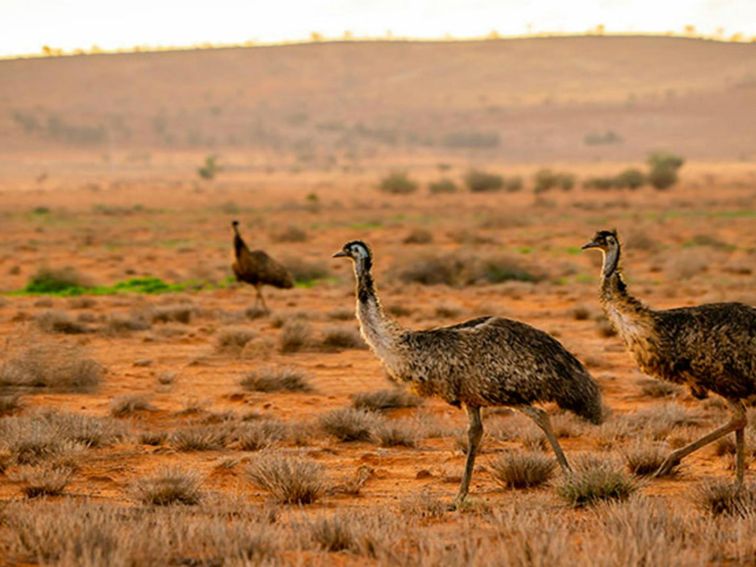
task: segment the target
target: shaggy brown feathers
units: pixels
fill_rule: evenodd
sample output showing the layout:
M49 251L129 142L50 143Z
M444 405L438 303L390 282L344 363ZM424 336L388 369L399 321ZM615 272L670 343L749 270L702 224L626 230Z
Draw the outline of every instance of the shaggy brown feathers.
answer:
M621 247L616 231L599 231L583 249L598 248L604 253L600 299L605 311L641 370L648 375L671 382L688 385L696 398L703 398L711 391L725 398L733 409L735 416L731 422L705 438L707 443L697 442L672 453L660 470L659 474L667 473L687 454L732 431L736 431L736 441L741 438L746 419L742 400L756 394L756 308L740 303L720 303L658 311L650 309L628 293L619 265ZM737 480L742 483L744 465L738 454Z
M463 500L467 493L475 455L482 431L480 408L490 406L511 406L531 417L543 429L564 469L569 471L569 466L551 429L547 414L531 404L551 401L594 423L601 422L602 408L599 388L582 364L551 336L524 323L497 317L482 317L451 326L422 331L405 330L385 315L375 291L371 273L372 255L368 246L359 240L345 245L335 256L353 259L357 285L357 315L364 338L394 379L410 384L420 395L437 396L456 406L465 405L470 418L468 459L457 502Z
M261 291L262 285L270 285L274 287L285 289L292 288L294 284L293 278L286 268L271 258L268 254L261 250L250 251L240 234L238 228L238 221L234 220L232 224L234 235L233 246L234 244L235 261L232 265L232 269L238 281L242 281L254 286L257 293L256 304L261 301L264 309L268 309Z

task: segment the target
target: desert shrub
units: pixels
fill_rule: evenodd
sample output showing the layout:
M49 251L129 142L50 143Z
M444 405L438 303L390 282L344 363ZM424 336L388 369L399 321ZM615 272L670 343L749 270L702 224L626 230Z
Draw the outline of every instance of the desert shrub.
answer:
M481 283L501 283L507 281L538 281L542 276L524 265L521 260L512 256L499 254L481 257L467 251L442 254L425 254L397 262L392 268L393 274L405 283L417 283L423 285L434 285L443 284L453 286L463 286Z
M194 306L187 304L176 304L156 307L152 312L152 323L159 322L163 323L172 322L182 323L186 324L190 323L195 312Z
M679 396L682 392L682 388L675 384L658 380L649 379L640 381L641 390L642 394L654 398L666 398Z
M67 304L69 308L74 309L90 309L96 306L97 304L96 300L90 297L83 297L73 297L68 300Z
M46 496L59 496L63 493L72 476L72 472L69 468L57 465L42 464L25 467L20 470L15 474L13 479L23 484L22 490L27 498L34 498Z
M598 334L602 337L607 338L612 337L617 335L617 332L613 324L604 316L600 316L596 322L596 326Z
M645 476L652 475L657 471L664 461L667 455L668 451L664 446L643 441L638 441L624 451L624 457L627 468L632 473L638 476ZM673 468L672 475L675 472Z
M45 266L38 269L37 271L31 278L24 289L25 292L39 294L56 294L79 293L86 288L91 287L91 280L72 267L54 268Z
M263 420L259 421L244 423L236 427L232 435L241 450L248 451L258 451L269 447L275 443L286 438L288 434L288 427L284 424L280 422L272 420Z
M406 172L394 171L382 179L379 185L380 191L390 194L407 194L414 193L418 188L418 184L410 178Z
M511 193L517 192L522 190L524 186L524 181L522 177L517 175L512 176L503 176L503 188L506 192Z
M269 311L266 310L260 306L250 306L244 310L244 314L248 319L253 320L265 317L269 315Z
M557 172L547 168L542 168L535 173L534 178L534 192L538 194L557 188L567 192L575 186L575 176L569 173L563 172Z
M386 421L375 428L374 435L382 446L387 447L403 446L406 447L415 447L422 434L421 430L416 421L401 420L399 421Z
M365 349L367 346L359 331L351 327L329 327L324 330L321 342L321 346L324 350L331 351L345 349Z
M458 131L450 132L444 136L442 143L444 146L452 148L492 148L497 147L500 143L500 137L497 131L480 131L472 130L470 131Z
M52 310L48 310L36 317L37 326L43 331L50 333L73 334L83 334L89 331L88 327L75 319L68 314L62 311Z
M195 505L201 501L201 493L200 489L201 481L197 473L193 471L176 468L163 468L152 475L136 480L131 487L132 493L137 500L142 503L157 506L164 506L176 504Z
M642 187L646 182L646 177L641 170L634 168L628 168L619 173L615 178L614 185L619 188L625 188L633 190Z
M39 342L34 346L30 347L0 366L0 387L44 388L58 391L81 392L91 390L99 384L104 376L105 370L99 363L85 356L85 352L80 346L51 342Z
M381 423L381 419L375 414L368 411L351 408L338 408L330 411L320 416L319 420L319 424L322 430L326 433L332 435L341 441L349 442L352 441L366 441L372 439L376 427Z
M592 176L583 180L583 186L585 189L598 190L610 190L616 187L617 179L615 176Z
M328 267L324 262L316 261L309 261L300 257L284 258L282 262L294 279L297 284L308 286L318 281L329 277L331 273Z
M213 180L220 170L217 160L217 156L211 155L207 155L205 158L204 164L197 169L197 173L199 177L206 180Z
M586 320L590 319L592 313L590 309L584 306L579 306L572 309L572 315L575 320L580 321Z
M327 314L329 319L341 321L346 321L351 320L355 318L355 312L353 308L338 308L331 311Z
M457 192L458 188L456 183L448 178L444 178L434 182L431 182L428 186L429 192L432 194L444 194L453 193Z
M110 314L102 331L105 335L124 335L134 331L139 331L146 330L151 328L151 323L143 313L131 313L129 314Z
M312 331L310 324L305 321L294 319L286 322L282 327L279 342L279 348L282 353L293 353L301 350L308 346L311 341Z
M464 181L469 190L474 193L495 192L501 190L504 185L504 178L500 175L491 173L480 170L472 169L465 174Z
M124 417L140 411L153 411L155 408L149 402L146 396L138 394L129 394L112 399L110 410L111 415L115 417Z
M227 439L227 431L224 427L192 426L180 428L172 432L169 438L169 443L178 451L203 451L218 450L224 447Z
M232 352L241 352L247 344L257 336L256 331L242 327L228 327L220 330L217 335L216 342L216 346L218 350Z
M286 242L299 243L308 241L308 236L306 232L300 228L294 225L289 225L272 233L271 238L274 242Z
M621 143L622 141L622 137L612 130L607 130L605 131L598 131L590 132L585 135L583 140L585 145L607 145Z
M425 491L418 493L413 493L401 499L399 504L399 508L402 514L408 517L425 519L442 517L447 510L447 505L439 498Z
M355 409L373 411L384 411L392 409L417 407L422 404L422 399L400 388L394 388L356 394L352 396L352 405Z
M323 476L323 467L318 463L296 457L288 457L267 453L258 456L246 469L247 476L254 484L268 491L280 502L290 504L311 504L318 500L325 490L325 482Z
M251 372L245 375L239 383L244 389L249 391L270 392L279 391L302 392L311 392L313 389L310 383L310 377L307 373L300 369L292 367L266 367Z
M637 490L637 483L621 469L609 461L594 459L584 459L572 474L565 475L557 487L557 494L574 507L580 507L593 505L606 500L625 500Z
M0 416L8 415L13 413L21 408L20 396L16 395L0 395Z
M664 190L674 185L678 179L678 171L684 163L684 159L678 155L667 152L654 152L649 155L647 161L649 168L647 176L648 181L652 186L658 190Z
M405 244L427 244L433 242L433 234L429 230L421 228L415 228L401 241Z
M510 488L528 488L537 486L548 482L553 474L556 464L551 457L539 452L522 452L508 451L490 462L493 477L504 486Z
M756 485L750 484L739 486L729 480L717 479L702 483L698 487L694 496L696 502L701 509L715 516L723 515L748 517L756 514Z

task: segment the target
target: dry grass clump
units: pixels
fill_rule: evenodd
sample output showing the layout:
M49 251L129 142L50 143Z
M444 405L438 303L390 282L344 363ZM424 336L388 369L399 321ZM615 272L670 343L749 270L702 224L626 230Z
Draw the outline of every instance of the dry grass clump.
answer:
M748 517L756 514L756 484L744 484L740 486L730 480L718 479L702 482L697 488L694 498L700 508L706 512L716 516L723 515Z
M250 306L244 310L244 316L251 320L255 320L261 318L269 316L269 312L261 307L257 306Z
M429 519L442 517L448 509L447 505L439 498L425 491L418 493L413 493L400 499L399 508L402 514L408 517L415 518Z
M697 426L701 424L702 420L699 413L687 409L683 406L673 403L666 403L643 408L631 414L624 416L625 420L632 429L650 434L655 439L662 439L668 436L673 429L683 426Z
M152 312L152 323L165 323L174 322L187 324L191 322L195 312L194 306L182 303L178 304L161 306L156 307Z
M195 505L201 501L201 493L200 489L201 479L195 471L184 470L177 468L165 468L157 471L154 475L136 480L132 486L132 492L136 499L142 503L157 506L163 506L176 504Z
M613 337L617 335L617 331L609 320L603 316L600 316L596 321L596 326L598 334L602 337L606 338Z
M4 448L16 464L34 464L43 460L78 451L85 448L105 446L124 436L122 427L111 419L102 419L76 414L52 412L42 412L25 416L13 416L0 419L0 448Z
M329 552L349 552L354 554L375 557L389 547L393 547L400 536L399 525L393 517L374 512L364 512L346 511L327 516L321 516L310 522L308 528L309 536L314 544L320 549Z
M67 304L69 308L74 309L89 309L94 308L97 304L96 300L90 297L81 296L79 297L73 297L68 300Z
M414 395L401 388L392 388L370 392L359 393L352 396L352 405L355 409L359 409L373 411L385 411L393 409L406 408L412 408L420 406L423 402L422 398Z
M395 447L399 446L406 447L416 447L418 442L422 435L421 429L416 421L404 420L398 421L386 421L375 428L374 435L383 447Z
M666 398L679 396L683 390L680 386L665 381L650 379L639 380L642 394L654 398Z
M421 228L415 228L410 231L410 233L401 241L405 244L428 244L433 242L433 234L429 230Z
M329 311L327 315L329 319L341 321L347 321L355 319L355 312L353 308L337 308Z
M309 261L297 256L298 257L285 258L282 262L294 278L295 282L307 285L311 284L315 282L329 277L331 273L327 264L320 261Z
M227 432L226 428L219 426L213 427L204 425L202 426L191 426L180 428L172 432L169 438L169 443L178 451L183 451L187 452L196 451L209 451L222 449L225 445L227 438Z
M16 411L21 408L20 396L16 395L4 395L0 397L0 416L10 415Z
M564 412L560 412L553 415L550 419L554 434L559 438L574 438L583 435L586 430L585 422L573 414Z
M115 417L123 417L142 411L153 411L155 408L150 403L146 396L138 394L131 394L118 397L111 401L110 410L111 415Z
M625 464L630 472L638 476L647 476L652 475L657 471L664 461L669 450L664 446L659 444L654 444L647 441L638 441L624 451ZM669 475L674 475L677 471L674 468Z
M254 339L257 335L256 331L242 327L227 327L220 330L217 335L216 344L218 350L228 352L241 352L248 343Z
M605 500L625 500L635 492L638 487L635 481L620 468L608 461L590 457L579 462L574 473L565 475L557 487L557 494L574 507L581 507L593 505Z
M490 465L494 479L507 488L529 488L541 485L549 481L553 475L556 464L551 457L539 452L508 451L491 461Z
M148 430L140 432L137 438L138 442L143 445L154 446L158 446L163 444L168 438L168 434L164 431Z
M708 270L711 260L710 254L699 248L690 248L676 251L667 261L666 270L670 278L674 281L681 281L689 279Z
M280 502L290 504L311 504L318 500L325 490L325 484L323 476L323 467L318 463L297 457L287 457L264 452L258 456L253 463L248 466L246 473L249 479L258 486L268 491Z
M105 373L104 368L97 362L85 356L85 350L75 345L53 342L38 342L35 346L29 347L0 366L0 387L43 388L65 392L83 392L90 391L100 383Z
M271 240L275 242L286 242L299 243L308 241L308 236L306 232L300 228L294 225L289 225L287 226L275 231L271 235Z
M581 321L591 319L592 313L590 309L584 306L576 306L571 312L573 318L578 321Z
M305 348L311 343L312 331L310 324L305 321L294 319L283 324L279 341L279 350L283 353L293 353L298 352Z
M232 436L240 449L244 451L257 451L268 448L275 443L284 439L288 436L289 428L283 423L273 420L262 420L260 421L248 422L241 424L234 429Z
M310 383L310 375L304 371L294 367L285 366L283 367L266 367L250 372L244 376L240 382L241 387L248 391L267 392L283 391L296 392L312 392L313 388Z
M76 320L67 313L59 310L49 310L39 315L35 319L38 327L44 332L66 334L83 334L91 331L87 326Z
M336 351L344 349L365 349L367 346L359 331L351 327L329 327L324 330L321 345L322 349L328 351Z
M14 475L13 479L24 484L22 490L27 498L34 498L46 496L57 496L62 495L73 474L69 468L57 465L42 464L33 466L25 467L19 471Z
M128 314L113 314L109 316L101 332L107 335L114 336L126 335L132 332L147 330L151 328L151 323L147 318L144 313L133 312Z
M319 424L322 430L326 433L332 435L341 441L347 442L356 441L367 441L372 439L376 429L381 423L379 416L372 412L350 408L338 408L330 411L320 416L319 420Z

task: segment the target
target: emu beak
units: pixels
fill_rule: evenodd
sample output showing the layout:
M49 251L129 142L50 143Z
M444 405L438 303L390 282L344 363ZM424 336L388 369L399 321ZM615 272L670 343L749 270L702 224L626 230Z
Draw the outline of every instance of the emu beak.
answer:
M581 247L582 250L586 250L600 247L601 246L594 241L592 241L585 244Z
M346 257L349 255L342 250L339 251L332 255L333 258Z

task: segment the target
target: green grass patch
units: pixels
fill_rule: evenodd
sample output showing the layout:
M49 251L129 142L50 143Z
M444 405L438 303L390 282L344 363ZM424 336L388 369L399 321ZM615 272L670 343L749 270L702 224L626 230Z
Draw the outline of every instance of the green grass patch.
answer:
M199 290L218 289L228 287L231 282L228 278L220 282L214 283L192 280L176 283L169 283L159 278L150 276L127 279L108 286L91 286L73 282L68 282L57 279L46 279L35 276L26 287L21 290L10 292L5 295L22 296L47 295L63 297L69 297L83 295L112 295L132 293L137 294L156 294L178 292L190 290Z

